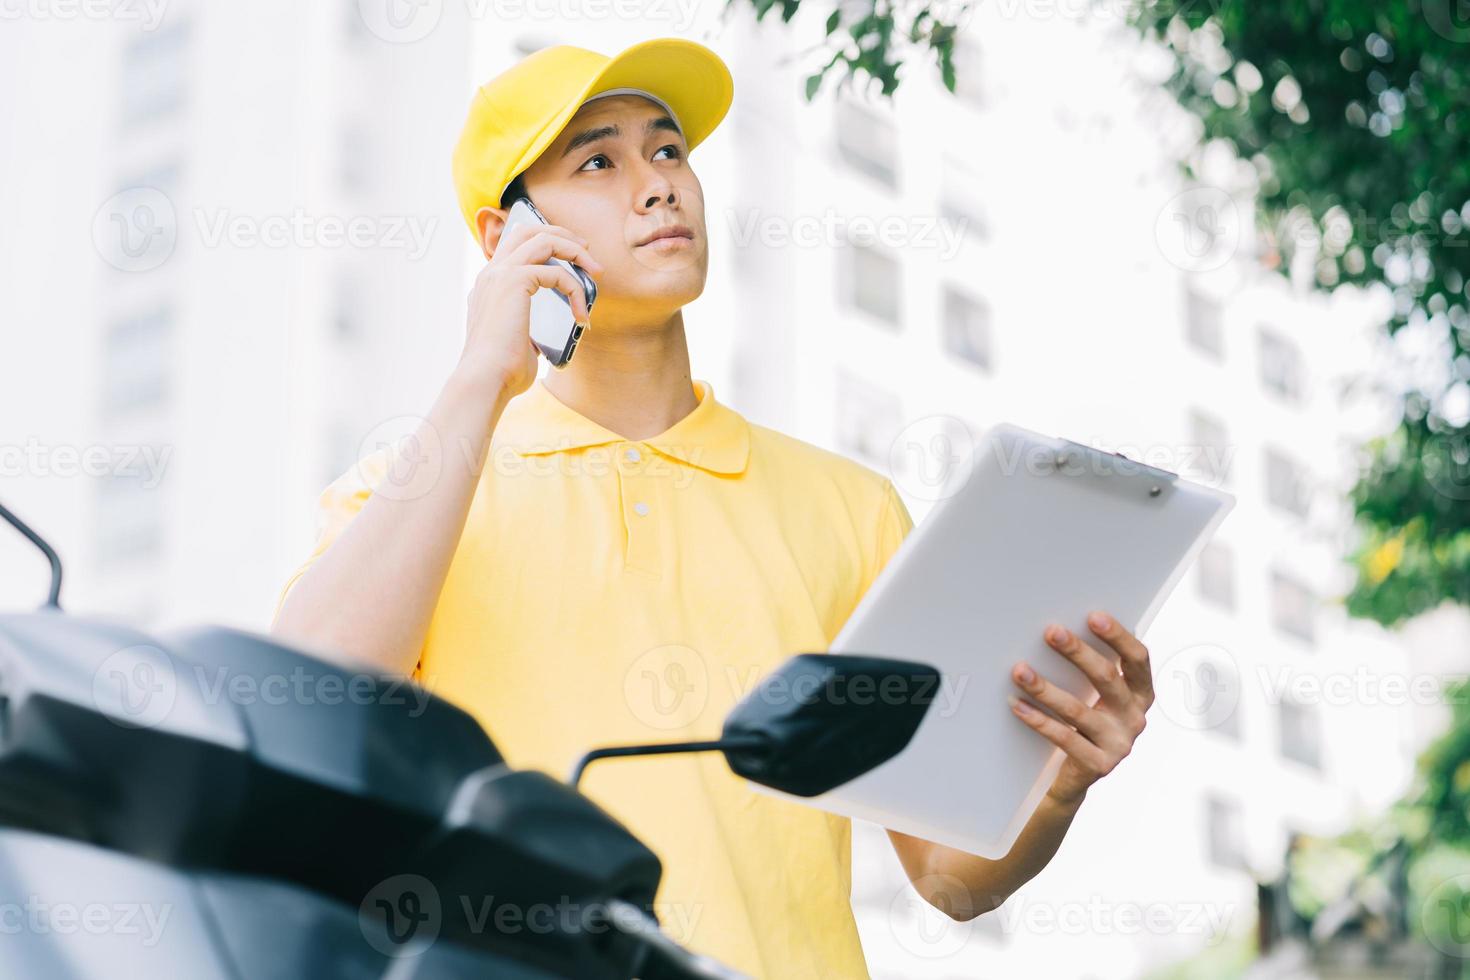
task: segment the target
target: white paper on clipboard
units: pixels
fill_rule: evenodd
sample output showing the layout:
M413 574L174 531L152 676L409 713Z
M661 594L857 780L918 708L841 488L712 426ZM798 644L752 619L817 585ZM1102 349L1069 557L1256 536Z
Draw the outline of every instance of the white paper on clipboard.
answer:
M1106 655L1113 651L1086 627L1089 610L1105 609L1141 638L1162 604L1236 502L1233 495L1092 447L1002 424L989 429L977 442L969 477L911 531L832 643L829 651L916 660L939 668L944 680L912 740L897 756L843 786L807 800L762 787L756 789L990 858L1004 857L1053 779L1064 755L1012 714L1006 695L1019 692L1010 678L1011 665L1023 658L1055 683L1087 701L1096 696L1084 674L1044 643L1045 624L1059 621Z

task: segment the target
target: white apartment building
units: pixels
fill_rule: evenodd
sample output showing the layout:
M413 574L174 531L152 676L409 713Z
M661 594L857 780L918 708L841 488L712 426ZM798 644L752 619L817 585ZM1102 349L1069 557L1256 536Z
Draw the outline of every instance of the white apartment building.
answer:
M8 196L29 238L6 236L6 264L16 272L7 321L31 326L6 335L36 368L3 395L6 441L36 439L43 462L10 483L13 507L54 539L67 568L64 604L155 626L211 621L261 629L288 570L310 546L315 493L361 453L379 425L426 406L463 341L464 234L449 181L448 142L462 120L471 86L470 43L463 16L447 9L441 29L411 45L377 35L356 1L235 5L174 0L155 12L141 4L93 5L113 15L97 19L46 4L6 25L8 94L0 101L15 138L6 140ZM67 454L91 449L107 460L108 476L62 477ZM5 581L26 590L44 579L12 569Z

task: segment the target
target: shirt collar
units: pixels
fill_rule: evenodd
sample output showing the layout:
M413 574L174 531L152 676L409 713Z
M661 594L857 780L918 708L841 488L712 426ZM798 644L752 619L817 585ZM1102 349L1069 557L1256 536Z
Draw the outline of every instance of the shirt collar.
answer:
M626 439L577 412L559 400L539 379L506 407L495 431L495 442L509 446L521 456L542 455L617 442L638 442L664 455L713 472L732 474L744 471L749 456L749 427L743 416L716 400L710 383L696 378L692 383L698 403L694 410L660 434L640 440Z

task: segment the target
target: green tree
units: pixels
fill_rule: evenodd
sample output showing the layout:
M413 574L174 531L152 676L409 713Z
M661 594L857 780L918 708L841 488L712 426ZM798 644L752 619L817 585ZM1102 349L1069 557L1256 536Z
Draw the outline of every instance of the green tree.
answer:
M1201 120L1205 140L1222 140L1253 164L1259 179L1260 231L1282 256L1277 269L1288 275L1299 250L1313 260L1313 285L1328 291L1342 284L1386 287L1393 301L1385 328L1391 335L1411 326L1443 341L1445 362L1437 377L1417 378L1400 397L1401 420L1395 431L1371 443L1351 498L1360 535L1351 559L1358 573L1345 602L1349 613L1391 626L1449 600L1470 606L1470 428L1464 423L1470 380L1470 238L1470 6L1463 0L1413 0L1387 4L1342 0L1250 4L1224 0L1209 4L1144 1L1132 8L1132 23L1176 55L1168 86L1179 102ZM1443 955L1446 975L1460 975L1470 950L1461 940L1470 918L1470 687L1452 684L1444 693L1454 709L1450 730L1422 753L1414 788L1382 821L1386 834L1350 834L1320 847L1363 854L1368 868L1394 867L1389 857L1401 853L1407 860L1408 919ZM1320 848L1306 850L1292 864L1298 879L1311 879L1310 857ZM1304 915L1314 914L1297 894L1292 901ZM1376 870L1351 888L1367 889Z
M900 83L900 70L912 61L935 61L943 83L952 93L955 87L954 42L964 17L979 0L950 0L895 2L887 0L860 0L856 3L838 4L826 19L824 41L815 48L831 57L805 79L805 97L811 102L828 76L837 76L839 86L848 86L857 81L879 81L883 96L891 96ZM789 22L801 5L801 0L727 0L725 11L749 2L754 8L758 22L777 10L783 22Z
M1226 0L1210 3L1142 2L1132 8L1132 23L1176 55L1168 88L1204 125L1204 138L1227 143L1259 173L1262 234L1281 251L1283 275L1304 247L1314 255L1313 282L1320 289L1381 284L1391 294L1390 334L1414 324L1445 340L1446 360L1442 377L1424 378L1402 394L1402 423L1396 432L1367 446L1370 461L1351 495L1362 537L1352 558L1359 574L1347 601L1349 612L1391 625L1449 599L1470 604L1470 428L1448 416L1470 392L1470 291L1470 31L1470 7L1461 0L1410 0L1388 4L1339 0L1253 4Z

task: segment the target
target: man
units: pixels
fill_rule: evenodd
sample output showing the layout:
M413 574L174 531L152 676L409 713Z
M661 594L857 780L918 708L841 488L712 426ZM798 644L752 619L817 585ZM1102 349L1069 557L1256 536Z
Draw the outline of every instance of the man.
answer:
M727 68L711 50L680 39L640 42L613 58L566 45L537 51L478 90L453 159L461 212L488 261L472 289L463 355L414 438L371 454L323 491L318 545L283 590L273 629L280 637L412 676L477 716L513 765L563 773L590 746L715 736L726 712L768 671L795 652L824 651L913 523L889 478L845 458L747 421L691 376L682 308L702 293L709 259L703 191L687 156L724 118L734 91ZM862 977L867 971L850 907L850 821L751 790L714 754L606 763L589 771L584 790L649 844L665 863L657 911L674 938L758 977ZM992 910L1052 858L1089 785L1130 751L1152 698L1147 650L1114 620L1100 618L1092 644L1062 631L1052 646L1090 674L1102 697L1088 707L1018 663L1012 677L1023 691L1069 725L1016 700L1015 714L1068 754L1055 782L1008 856L993 862L893 832L890 838L916 890L956 918ZM590 322L580 287L567 271L543 263L553 255L580 265L599 285L595 313L570 364L540 379L527 327L530 296L544 285L564 292L580 322ZM511 202L525 193L551 224L502 233ZM955 758L955 778L982 778L983 745ZM1098 651L1107 643L1121 656L1121 672Z

